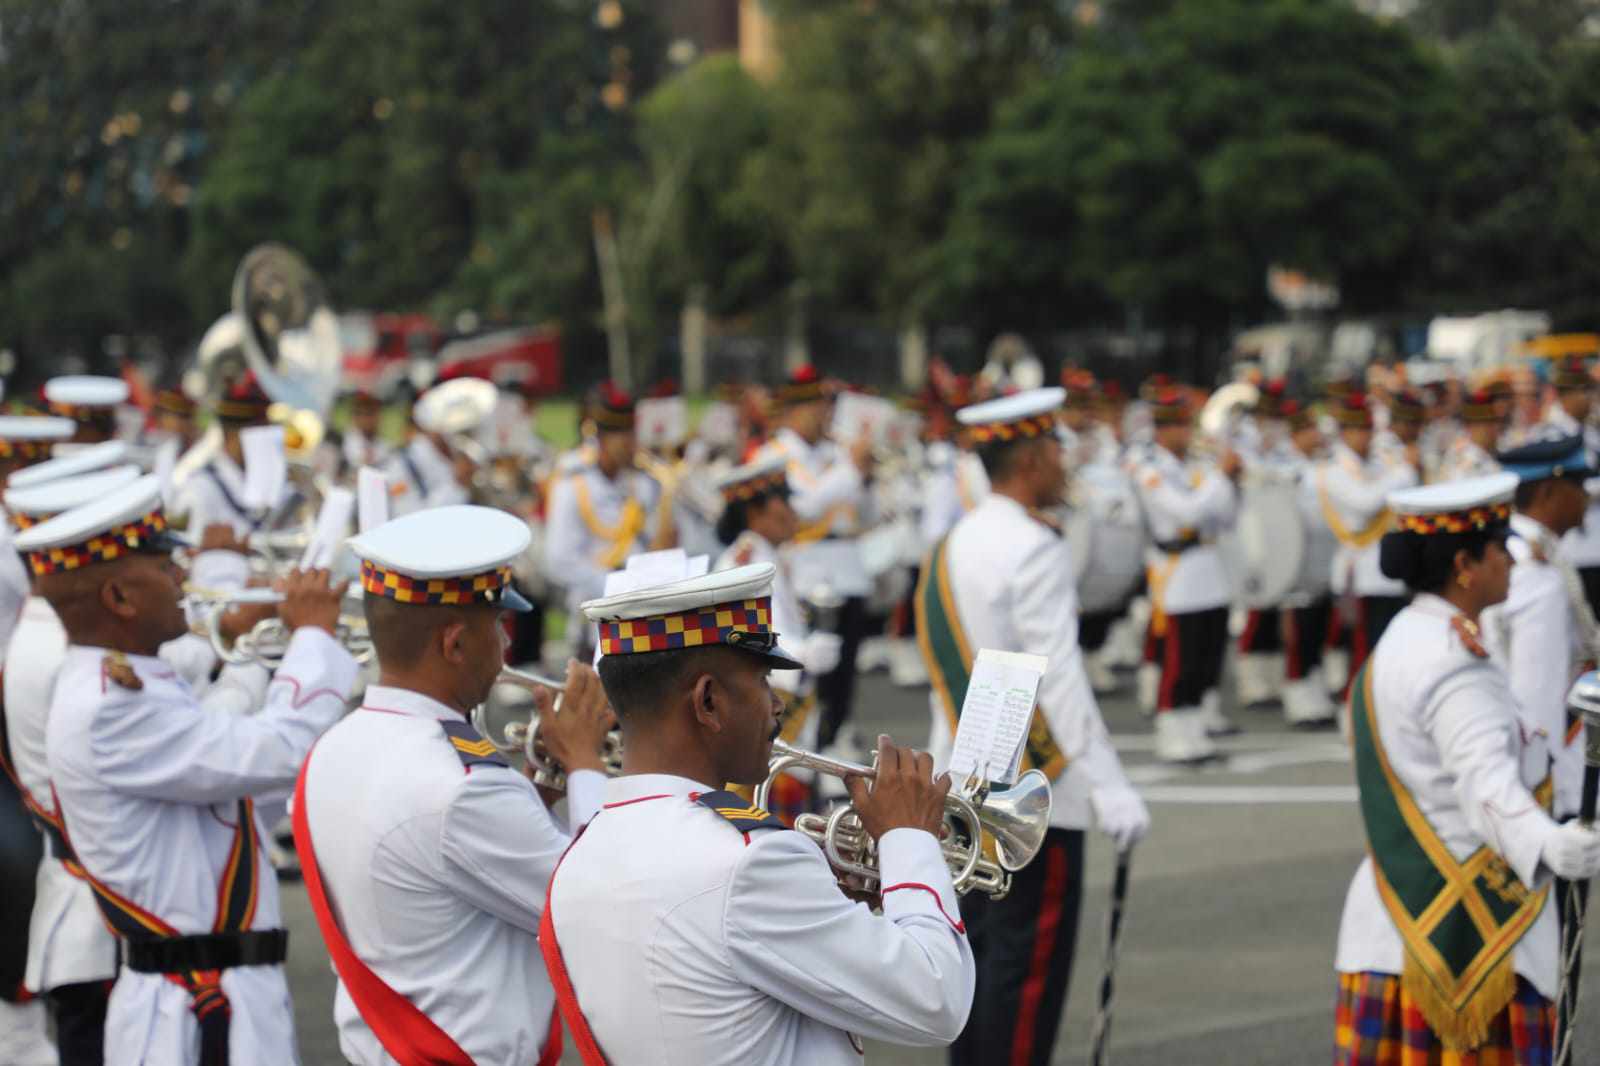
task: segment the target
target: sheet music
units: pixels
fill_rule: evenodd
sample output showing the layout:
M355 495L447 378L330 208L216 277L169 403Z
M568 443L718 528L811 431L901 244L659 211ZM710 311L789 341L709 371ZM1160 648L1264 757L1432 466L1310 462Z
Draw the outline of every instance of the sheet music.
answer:
M380 469L364 465L358 470L357 485L358 530L363 534L389 521L389 487L387 477Z
M312 534L300 561L300 569L331 567L336 554L346 538L355 506L355 496L350 490L336 487L327 491Z
M975 659L960 716L949 767L953 782L958 786L973 772L1000 786L1013 783L1017 778L1042 676L1048 664L1047 657L981 648Z
M244 505L253 509L264 510L276 506L287 483L287 461L285 453L284 430L280 425L248 427L239 434L245 462Z

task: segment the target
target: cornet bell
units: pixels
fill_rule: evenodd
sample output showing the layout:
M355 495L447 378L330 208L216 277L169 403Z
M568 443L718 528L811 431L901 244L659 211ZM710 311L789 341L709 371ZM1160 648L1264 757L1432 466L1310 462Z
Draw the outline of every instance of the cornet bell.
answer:
M1004 790L988 792L979 812L980 821L994 841L997 860L1002 868L1013 873L1026 866L1037 854L1045 840L1052 800L1050 782L1041 771L1035 769L1025 772L1016 783Z

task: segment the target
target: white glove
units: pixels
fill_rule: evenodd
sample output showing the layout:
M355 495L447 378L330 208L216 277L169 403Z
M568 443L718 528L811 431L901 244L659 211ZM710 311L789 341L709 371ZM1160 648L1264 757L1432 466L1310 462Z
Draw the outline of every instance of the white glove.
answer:
M1542 863L1560 877L1570 880L1587 880L1600 874L1600 831L1586 827L1575 820L1559 826L1546 842L1541 854Z
M1139 794L1130 786L1111 786L1094 789L1090 797L1100 830L1113 840L1119 852L1128 850L1146 834L1151 823L1148 809Z
M809 635L798 653L806 673L814 677L820 677L830 673L838 666L841 654L842 638L836 634L818 631Z

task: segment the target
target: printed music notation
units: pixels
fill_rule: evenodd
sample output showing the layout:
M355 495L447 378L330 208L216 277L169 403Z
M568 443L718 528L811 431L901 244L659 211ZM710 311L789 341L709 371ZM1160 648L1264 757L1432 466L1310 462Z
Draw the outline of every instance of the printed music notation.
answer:
M1048 664L1047 657L982 648L975 658L955 737L950 766L953 781L958 784L973 772L999 786L1013 783L1017 777L1041 679Z

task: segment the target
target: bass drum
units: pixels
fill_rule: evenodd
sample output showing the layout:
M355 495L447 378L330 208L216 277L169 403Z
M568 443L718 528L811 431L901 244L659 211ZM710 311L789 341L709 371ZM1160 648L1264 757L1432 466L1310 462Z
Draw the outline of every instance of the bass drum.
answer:
M1085 615L1120 609L1133 594L1144 574L1144 554L1147 538L1138 499L1132 482L1118 467L1094 462L1075 471L1071 495L1072 503L1065 528L1072 555L1080 609Z
M1338 540L1321 516L1307 513L1305 500L1302 496L1302 516L1305 527L1305 550L1300 571L1292 592L1292 599L1302 605L1310 603L1326 594L1330 588L1333 559L1339 548Z
M1251 608L1274 607L1283 603L1301 579L1307 551L1306 523L1301 508L1299 483L1291 476L1260 475L1248 478L1241 487L1241 500L1234 527L1218 539L1217 545L1229 574L1233 604Z

